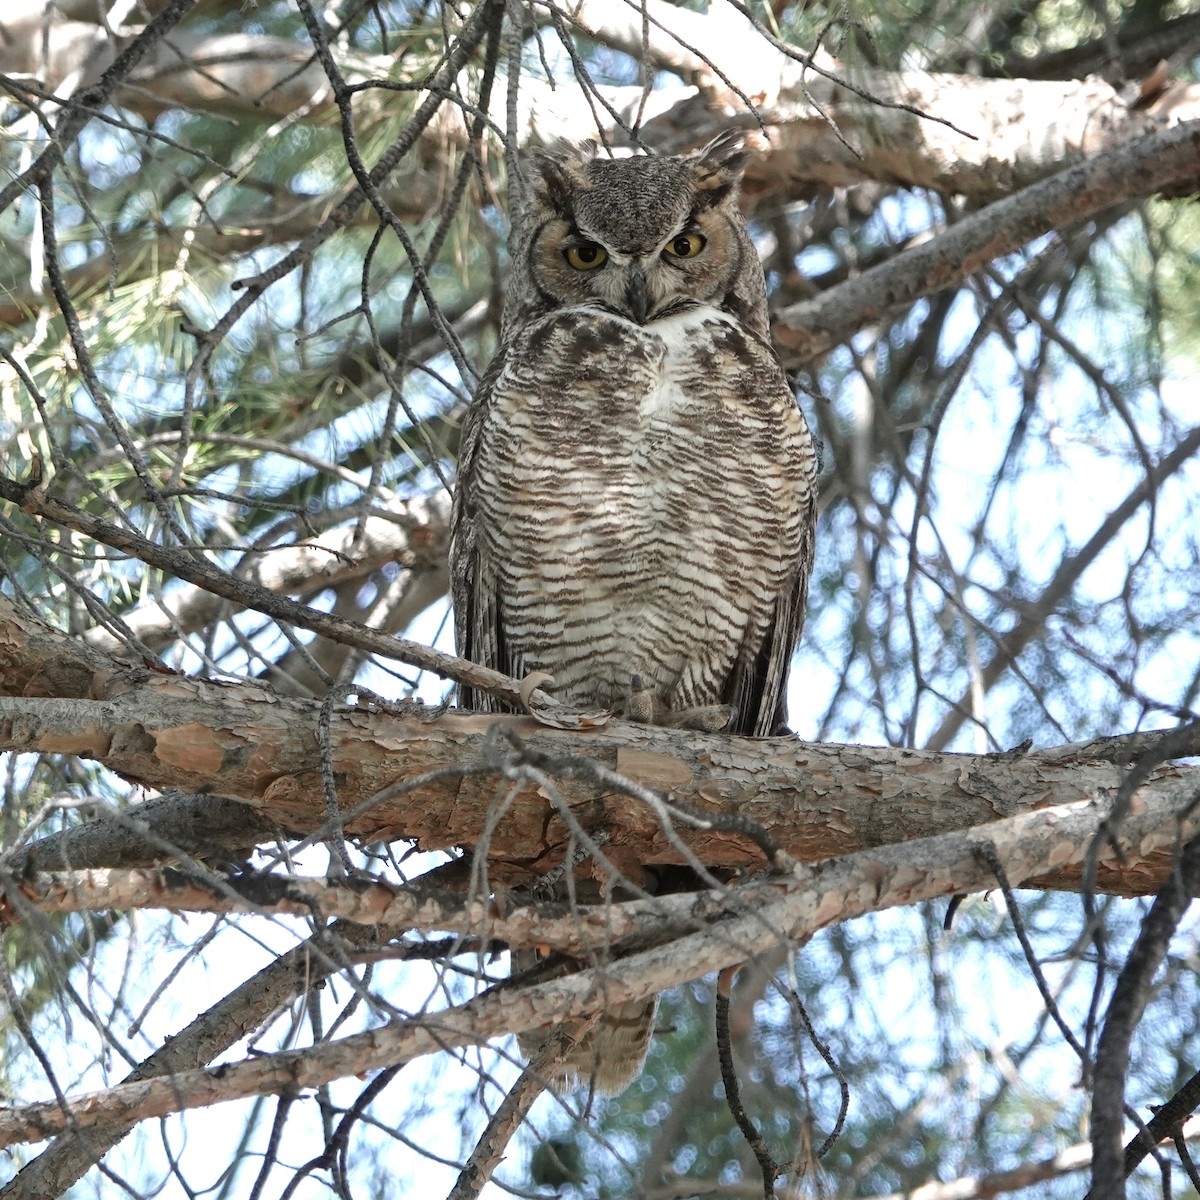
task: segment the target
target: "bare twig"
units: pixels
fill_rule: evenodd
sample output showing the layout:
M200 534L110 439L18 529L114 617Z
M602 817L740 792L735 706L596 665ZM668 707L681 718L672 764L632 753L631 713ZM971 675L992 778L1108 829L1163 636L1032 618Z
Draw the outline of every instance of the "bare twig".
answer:
M545 1089L547 1079L551 1077L555 1061L564 1057L568 1048L565 1035L552 1037L511 1087L500 1105L490 1118L446 1200L474 1200L491 1179L509 1144L524 1121L532 1105Z
M738 967L727 967L719 973L715 998L716 1044L727 1106L757 1161L762 1174L764 1200L774 1200L775 1193L774 1184L776 1179L790 1168L790 1164L781 1164L774 1159L759 1130L747 1114L741 1098L736 1066L733 1062L729 1023L730 993L732 982Z
M70 528L235 603L340 642L425 669L505 699L516 706L522 706L520 683L497 672L405 639L397 638L290 600L250 580L239 579L185 548L171 548L51 498L42 491L40 478L26 485L0 477L0 498L20 505L24 511Z
M1194 838L1183 847L1176 870L1160 892L1142 922L1140 932L1118 976L1105 1016L1104 1027L1097 1047L1091 1113L1093 1156L1093 1174L1089 1200L1123 1200L1125 1193L1125 1156L1122 1146L1122 1121L1130 1045L1136 1028L1151 993L1153 979L1167 951L1168 943L1200 883L1200 839Z

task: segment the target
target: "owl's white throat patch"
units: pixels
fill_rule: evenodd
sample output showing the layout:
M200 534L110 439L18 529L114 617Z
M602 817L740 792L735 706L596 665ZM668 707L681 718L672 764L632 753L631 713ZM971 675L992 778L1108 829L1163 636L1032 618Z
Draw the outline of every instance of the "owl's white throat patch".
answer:
M666 316L652 320L645 326L647 330L656 334L669 344L678 337L686 337L699 327L708 322L717 321L723 324L736 325L731 315L711 305L691 305L681 310Z
M662 348L658 385L645 395L641 408L644 417L653 417L671 414L680 406L692 403L691 394L693 389L686 386L688 379L696 374L697 344L708 339L703 327L714 324L731 325L735 324L729 315L710 305L690 307L682 311L654 321L641 328L646 336L655 340Z

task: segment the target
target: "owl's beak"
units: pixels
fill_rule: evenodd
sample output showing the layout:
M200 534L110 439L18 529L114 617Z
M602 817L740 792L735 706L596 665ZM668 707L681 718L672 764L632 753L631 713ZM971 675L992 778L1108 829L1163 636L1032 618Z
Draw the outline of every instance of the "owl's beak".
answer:
M645 272L636 265L629 269L626 291L626 300L630 314L638 324L645 324L649 308L649 300L647 282Z

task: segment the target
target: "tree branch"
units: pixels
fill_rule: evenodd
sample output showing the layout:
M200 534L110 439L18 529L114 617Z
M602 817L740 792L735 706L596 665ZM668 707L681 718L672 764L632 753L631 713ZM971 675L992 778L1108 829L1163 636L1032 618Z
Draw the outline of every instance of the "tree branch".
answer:
M162 41L195 4L197 0L170 0L137 35L113 57L95 82L67 101L49 143L28 168L0 190L0 212L4 211L30 187L47 181L92 117L93 110L101 109L108 103L119 86ZM42 27L39 19L37 30L40 35Z
M310 596L350 581L359 581L386 563L400 561L413 568L424 567L438 574L440 594L445 592L448 505L438 500L414 499L389 506L389 516L371 516L361 525L343 526L295 544L269 547L249 560L237 576L275 593L302 593ZM192 584L178 587L120 617L142 643L153 649L163 649L182 634L193 632L214 621L227 601L207 588ZM124 643L107 629L97 627L87 632L91 645L118 654Z
M507 754L490 730L517 730L533 752L595 764L716 819L731 811L762 828L796 859L812 861L872 846L978 825L1018 812L1093 797L1115 800L1126 772L1116 763L1075 757L1069 749L1024 755L933 754L889 748L807 744L788 738L755 740L626 724L573 733L539 727L531 719L454 713L433 721L357 706L334 710L328 736L347 835L367 840L415 839L426 849L478 844ZM216 683L131 667L48 627L0 596L0 750L80 755L155 790L174 788L238 799L252 808L248 816L306 836L325 821L317 731L320 706L247 684ZM598 784L584 770L558 780L558 792L593 833L606 833L605 854L636 877L643 864L681 862L681 843L710 866L760 868L763 854L751 839L722 828L664 828L656 812L631 795ZM539 788L519 787L484 849L496 881L527 878L560 862L572 833L553 803ZM1156 891L1169 868L1169 857L1136 854L1100 876L1099 887L1130 895ZM1145 796L1169 804L1196 786L1200 768L1164 765L1149 775ZM1079 872L1060 865L1037 885L1075 889Z
M746 192L751 199L794 200L802 187L832 188L872 180L908 187L929 187L986 202L1031 184L1052 171L1200 112L1200 87L1179 83L1148 107L1132 108L1109 83L1091 77L1075 80L985 79L976 76L850 69L825 55L787 54L730 5L714 2L704 15L666 3L648 4L650 40L642 47L642 5L610 0L554 6L571 29L680 76L687 84L656 88L641 135L662 150L703 143L733 120L758 125L742 97L752 97L769 138L765 153L748 170ZM312 53L291 40L264 34L210 34L187 29L173 36L170 45L155 44L122 81L116 97L125 108L149 119L173 107L270 120L286 117L307 104L309 120L326 121L334 105L332 90ZM46 55L41 36L46 19L40 8L8 24L9 35L0 49L0 72L12 77L37 77L50 92L76 71L108 67L120 47L88 20L49 19ZM596 119L583 94L523 79L517 135L521 141L596 137ZM391 79L395 65L390 57L341 54L340 69L357 86ZM595 86L606 106L630 121L644 104L641 87ZM422 161L435 162L456 150L450 131L440 124L425 136ZM970 112L970 137L943 122ZM499 98L489 118L501 129L507 118Z
M482 1044L503 1033L522 1032L634 1001L806 939L829 924L890 907L988 887L993 873L978 848L982 839L990 843L1016 885L1068 865L1079 868L1108 816L1106 803L1093 799L1008 818L987 827L861 852L812 866L796 864L791 871L731 889L723 903L704 912L686 895L660 898L667 910L684 905L703 928L610 964L530 987L497 986L464 1003L433 1014L422 1014L301 1050L259 1056L207 1070L182 1071L167 1079L123 1084L70 1100L66 1113L55 1101L0 1111L0 1145L40 1139L72 1126L85 1129L102 1122L138 1120L253 1095L290 1093L458 1046ZM1099 853L1107 861L1151 848L1169 849L1200 831L1190 788L1168 801L1159 800L1129 818Z
M344 881L258 874L198 876L172 867L128 870L101 869L41 873L17 878L0 876L0 889L6 898L0 901L0 925L17 923L28 906L47 913L158 908L173 912L244 913L336 918L345 923L426 932L449 932L485 943L498 940L517 950L547 947L575 957L623 943L649 944L694 928L689 906L717 903L722 894L689 893L687 900L665 906L660 898L578 908L557 916L551 906L522 906L505 911L489 899L461 898L416 884L407 886L360 878Z
M356 939L374 933L353 925L335 924L286 951L204 1012L150 1055L127 1078L126 1083L157 1077L165 1077L208 1063L264 1023L276 1010L285 1007L343 966L345 956L336 949L342 939L352 945ZM81 1137L67 1131L0 1188L0 1200L27 1200L31 1197L59 1197L132 1130L137 1121L113 1122L100 1120Z
M522 709L527 702L517 681L497 672L423 645L380 632L289 599L249 579L239 578L188 549L167 546L49 497L41 490L40 481L29 486L0 476L0 498L20 505L23 511L67 527L226 600L347 645L398 660L502 697ZM549 699L534 690L533 698Z
M1065 556L1035 602L1018 606L1019 618L1015 626L1000 637L995 652L981 669L979 683L985 695L1014 663L1022 650L1045 630L1046 622L1070 594L1083 574L1109 545L1122 527L1145 504L1156 498L1164 481L1180 470L1200 449L1200 425L1187 433L1109 514L1089 540L1074 553ZM971 714L971 692L968 688L926 741L927 749L944 750Z
M1183 848L1173 871L1143 919L1139 933L1114 986L1097 1048L1093 1076L1091 1127L1093 1154L1093 1183L1086 1200L1125 1200L1126 1154L1122 1144L1126 1085L1132 1039L1150 996L1155 975L1166 954L1169 942L1200 884L1200 840L1192 840Z
M941 234L813 298L790 306L776 317L771 330L786 365L793 366L812 360L862 329L933 293L960 283L987 264L1022 247L1038 237L1084 219L1127 200L1177 188L1195 187L1200 180L1200 120L1192 120L1159 133L1152 133L1100 153L969 215Z

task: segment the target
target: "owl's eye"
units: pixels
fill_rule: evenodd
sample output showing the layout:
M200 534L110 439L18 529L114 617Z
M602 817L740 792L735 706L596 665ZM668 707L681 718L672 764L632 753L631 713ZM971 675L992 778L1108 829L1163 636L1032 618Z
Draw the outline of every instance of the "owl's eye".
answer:
M607 251L597 243L588 242L580 245L567 248L564 252L566 260L572 268L582 271L590 271L602 266L607 260Z
M706 240L701 234L680 234L666 245L664 253L676 258L692 258L699 254L706 244Z

